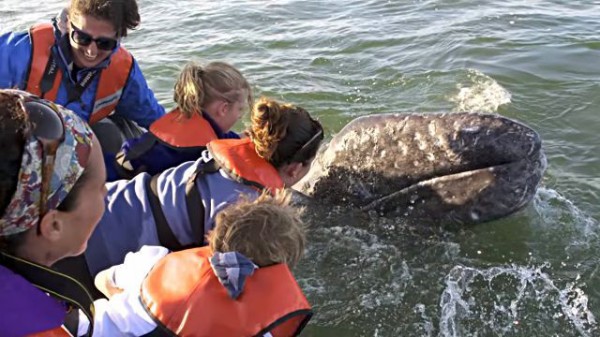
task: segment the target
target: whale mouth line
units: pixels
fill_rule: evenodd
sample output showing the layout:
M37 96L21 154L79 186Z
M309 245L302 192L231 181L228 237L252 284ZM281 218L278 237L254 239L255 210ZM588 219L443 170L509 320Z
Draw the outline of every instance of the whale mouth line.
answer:
M445 203L449 205L463 205L467 203L484 189L493 186L496 182L496 176L495 171L503 167L525 163L532 163L536 161L529 157L520 160L501 163L479 167L475 167L471 169L428 177L415 182L399 190L387 194L370 201L365 205L359 207L360 210L366 212L380 209L385 206L388 202L398 198L407 199L407 208L418 203L419 197L418 193L420 190L429 189L434 193ZM452 190L448 191L446 188L448 184L458 184L455 182L461 182L468 183L472 186L477 186L477 188L471 190L477 194L472 194L466 193L464 188L459 194ZM529 192L527 186L524 186L524 190L520 192L521 196L516 204L522 204L523 196Z
M513 160L499 161L491 163L484 163L486 164L468 166L468 165L460 169L450 170L440 170L439 172L435 172L430 175L424 174L417 178L413 182L406 186L401 189L406 189L412 186L417 185L421 183L450 176L458 176L476 171L490 169L501 166L508 165L525 160L529 160L529 158L520 158L522 159Z
M387 194L369 202L368 204L360 207L360 210L365 211L375 210L383 204L396 197L403 195L410 195L411 192L414 192L421 188L430 186L434 184L439 183L445 180L464 178L471 175L475 172L485 170L493 170L494 166L490 166L471 170L458 172L444 175L434 176L411 184L397 191Z

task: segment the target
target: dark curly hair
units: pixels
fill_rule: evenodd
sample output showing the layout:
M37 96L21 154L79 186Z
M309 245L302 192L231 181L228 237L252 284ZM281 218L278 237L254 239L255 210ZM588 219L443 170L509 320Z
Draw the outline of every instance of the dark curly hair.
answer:
M137 28L140 23L140 17L136 0L71 0L71 4L69 10L69 19L81 15L90 16L100 20L108 21L113 25L119 37L126 37L128 31Z

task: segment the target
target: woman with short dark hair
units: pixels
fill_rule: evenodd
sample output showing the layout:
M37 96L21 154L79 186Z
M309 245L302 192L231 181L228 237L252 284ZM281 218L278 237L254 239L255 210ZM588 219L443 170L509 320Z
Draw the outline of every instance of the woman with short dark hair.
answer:
M155 120L164 114L164 109L158 102L149 88L138 64L131 54L121 46L122 39L127 36L128 31L137 27L141 21L136 0L71 0L67 15L68 21L56 21L34 25L26 32L9 32L0 36L0 88L16 88L27 91L66 107L92 125L113 113L133 121L146 128Z

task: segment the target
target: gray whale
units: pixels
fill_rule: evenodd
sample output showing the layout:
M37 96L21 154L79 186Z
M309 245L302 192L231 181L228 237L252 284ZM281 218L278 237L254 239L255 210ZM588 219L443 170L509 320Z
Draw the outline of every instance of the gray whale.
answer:
M319 152L309 172L294 188L308 197L308 202L347 206L386 216L396 217L442 225L471 224L486 222L507 216L526 206L535 194L544 173L547 163L542 147L540 136L529 127L519 122L498 115L471 113L443 113L437 114L383 114L360 117L350 122Z

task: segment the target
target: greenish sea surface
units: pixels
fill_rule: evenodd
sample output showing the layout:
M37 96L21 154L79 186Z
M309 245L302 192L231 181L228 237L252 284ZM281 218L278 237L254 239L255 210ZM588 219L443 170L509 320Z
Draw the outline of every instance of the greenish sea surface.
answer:
M531 204L515 215L458 232L422 231L417 224L377 218L349 218L335 208L322 222L312 224L306 257L295 273L316 312L303 336L600 336L600 228L598 220L600 215L600 2L555 0L430 0L416 1L348 0L264 0L194 1L139 0L143 25L123 42L139 62L152 88L165 107L172 108L172 87L180 68L189 60L205 61L222 60L234 64L248 77L257 93L302 105L323 121L329 138L356 116L384 113L486 111L526 122L541 134L549 165L543 183ZM48 0L43 2L0 0L0 31L20 30L56 14L66 1Z

